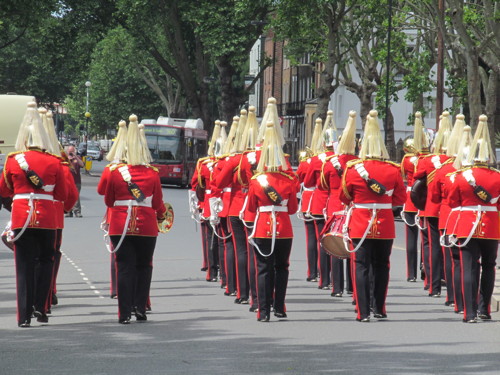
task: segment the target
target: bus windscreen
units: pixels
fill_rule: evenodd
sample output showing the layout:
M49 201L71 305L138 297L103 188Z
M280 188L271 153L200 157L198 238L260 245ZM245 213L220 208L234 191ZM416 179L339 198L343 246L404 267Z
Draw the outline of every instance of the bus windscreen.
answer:
M147 143L153 158L153 163L169 163L169 162L182 160L181 141L180 143L181 138L177 136L149 135L146 135Z

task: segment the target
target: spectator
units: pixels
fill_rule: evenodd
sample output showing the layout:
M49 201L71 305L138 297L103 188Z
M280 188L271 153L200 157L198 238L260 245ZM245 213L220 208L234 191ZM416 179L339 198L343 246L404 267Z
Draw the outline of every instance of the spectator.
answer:
M66 151L68 156L68 158L71 164L71 170L78 192L78 198L76 203L72 210L65 215L65 217L74 217L73 216L80 218L82 217L81 210L80 196L81 186L81 177L80 170L84 165L83 161L78 155L74 146L71 145L66 147Z

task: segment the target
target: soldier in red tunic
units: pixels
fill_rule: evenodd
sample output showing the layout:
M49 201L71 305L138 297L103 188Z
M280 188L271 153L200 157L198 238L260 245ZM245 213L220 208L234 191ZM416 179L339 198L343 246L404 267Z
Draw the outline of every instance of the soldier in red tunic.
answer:
M464 130L465 124L463 115L457 115L457 119L446 145L446 155L450 158L443 162L441 167L437 168L434 177L434 183L429 186L428 194L431 195L431 199L433 203L439 204L439 217L438 226L441 236L440 242L442 250L443 258L444 274L446 282L446 298L445 305L454 307L455 303L455 296L453 276L453 264L452 251L450 247L444 246L443 237L445 233L446 222L448 219L451 210L449 206L447 184L450 179L446 176L456 170L454 162L459 150L460 138L465 132Z
M426 278L425 283L430 297L440 297L441 293L441 281L444 276L443 265L443 258L439 238L440 237L438 224L439 210L439 204L434 203L431 199L431 194L428 194L425 204L425 210L419 213L420 217L423 217L426 224L422 231L423 243L423 261ZM431 153L418 159L414 176L414 180L421 179L426 180L428 190L433 188L435 173L449 157L444 153L448 138L451 132L451 123L449 119L449 112L444 111L442 115L438 131L431 148Z
M316 187L304 187L304 181L306 176L311 167L312 158L316 150L313 149L321 136L322 130L322 121L318 118L315 122L315 126L311 141L311 148L306 148L306 151L301 152L300 162L296 172L298 180L301 185L301 195L300 208L297 214L298 218L304 222L306 237L306 254L308 267L306 281L311 282L317 282L319 274L318 269L319 242L317 237L314 219L310 214L312 194Z
M459 220L453 235L459 241L454 241L460 249L460 256L462 268L462 293L464 301L464 310L463 321L469 323L477 323L477 317L483 320L491 320L490 306L495 280L495 269L498 245L498 240L500 239L498 210L500 194L500 172L488 166L488 163L493 164L495 160L491 145L488 129L487 117L481 114L468 159L472 166L461 170L457 172L450 190L449 203L452 208L459 207Z
M273 122L268 122L260 160L257 169L257 174L253 176L250 183L248 199L248 210L256 214L253 230L249 237L249 241L253 243L257 269L258 307L258 321L268 322L270 318L271 306L274 296L274 315L280 319L287 318L285 300L289 271L289 259L292 245L293 231L289 215L296 213L298 206L296 193L298 185L295 177L281 171L289 168L276 134Z
M111 148L107 154L106 159L111 162L103 169L97 188L98 194L104 196L105 194L111 167L121 163L125 163L126 157L127 126L125 121L121 120L118 125L119 127L116 138ZM106 209L101 227L105 234L106 246L110 252L110 298L115 299L117 298L116 272L116 263L115 256L112 252L112 245L109 239L109 209Z
M324 183L325 179L322 169L323 164L329 156L334 155L334 144L336 141L336 128L333 122L333 111L328 111L323 130L322 135L318 140L318 145L313 145L313 152L317 151L316 155L312 157L309 169L304 179L304 188L313 189L309 211L305 214L314 219L319 258L320 277L318 289L330 290L333 280L331 280L332 264L332 258L324 249L319 241L321 233L325 225L327 203L329 192L328 186ZM341 293L343 286L338 282L333 284L334 293ZM335 273L338 274L338 268ZM336 262L337 267L339 262Z
M370 284L369 271L371 266L373 272L373 303L374 317L378 319L387 318L385 303L389 279L390 257L395 231L394 218L392 210L392 205L402 205L406 197L405 189L400 172L400 165L387 161L389 157L380 133L377 115L377 111L372 110L368 117L358 160L348 162L342 178L342 188L339 195L342 202L347 205L351 204L351 210L346 221L347 235L352 241L355 250L352 254L352 268L357 310L357 320L363 322L370 322Z
M54 199L62 201L68 198L64 173L59 159L45 152L50 147L50 141L43 127L41 119L36 108L36 102L28 103L28 108L20 128L15 147L17 151L8 155L0 182L0 197L12 197L11 220L9 236L14 245L14 252L16 272L17 306L17 321L19 327L30 327L32 314L36 317L38 322L47 324L46 305L51 287L55 249L57 221L54 212Z
M138 321L147 321L146 308L151 283L153 255L158 234L158 223L163 221L166 213L158 171L148 163L152 160L144 133L139 131L137 123L137 116L131 114L127 138L127 164L117 164L111 167L106 186L104 200L110 211L109 233L116 258L118 291L119 323L124 324L130 324L132 311Z
M349 118L337 147L336 153L327 157L322 166L322 176L321 183L328 188L329 192L326 211L328 221L334 220L334 216L343 215L346 207L339 199L339 191L341 184L341 178L348 162L358 158L355 154L356 138L356 124L355 120L356 116L356 111L350 111ZM347 260L347 264L346 277L344 278L344 260L332 256L332 275L333 287L331 297L342 297L344 289L344 279L347 281L346 288L350 295L352 292L352 282L350 270L351 266L350 259Z

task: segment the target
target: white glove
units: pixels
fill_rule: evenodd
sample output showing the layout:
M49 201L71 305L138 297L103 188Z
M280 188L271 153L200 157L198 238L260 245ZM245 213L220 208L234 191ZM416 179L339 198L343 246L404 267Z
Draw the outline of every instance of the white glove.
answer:
M223 203L221 198L214 197L209 198L210 214L210 219L209 219L211 224L216 225L220 222L218 215L222 210L223 208Z
M198 199L195 191L190 190L188 191L189 203L189 208L191 213L196 213L198 210Z

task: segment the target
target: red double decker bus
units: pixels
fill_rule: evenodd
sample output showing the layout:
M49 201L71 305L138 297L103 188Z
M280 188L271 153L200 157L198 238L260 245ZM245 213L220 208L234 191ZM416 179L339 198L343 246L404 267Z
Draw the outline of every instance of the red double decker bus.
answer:
M152 164L159 169L160 179L162 184L170 184L184 187L188 186L195 169L197 160L201 157L206 156L207 150L207 131L203 129L203 123L201 119L180 119L165 117L160 117L156 120L143 120L142 122L145 126L145 133L150 151L153 158Z

